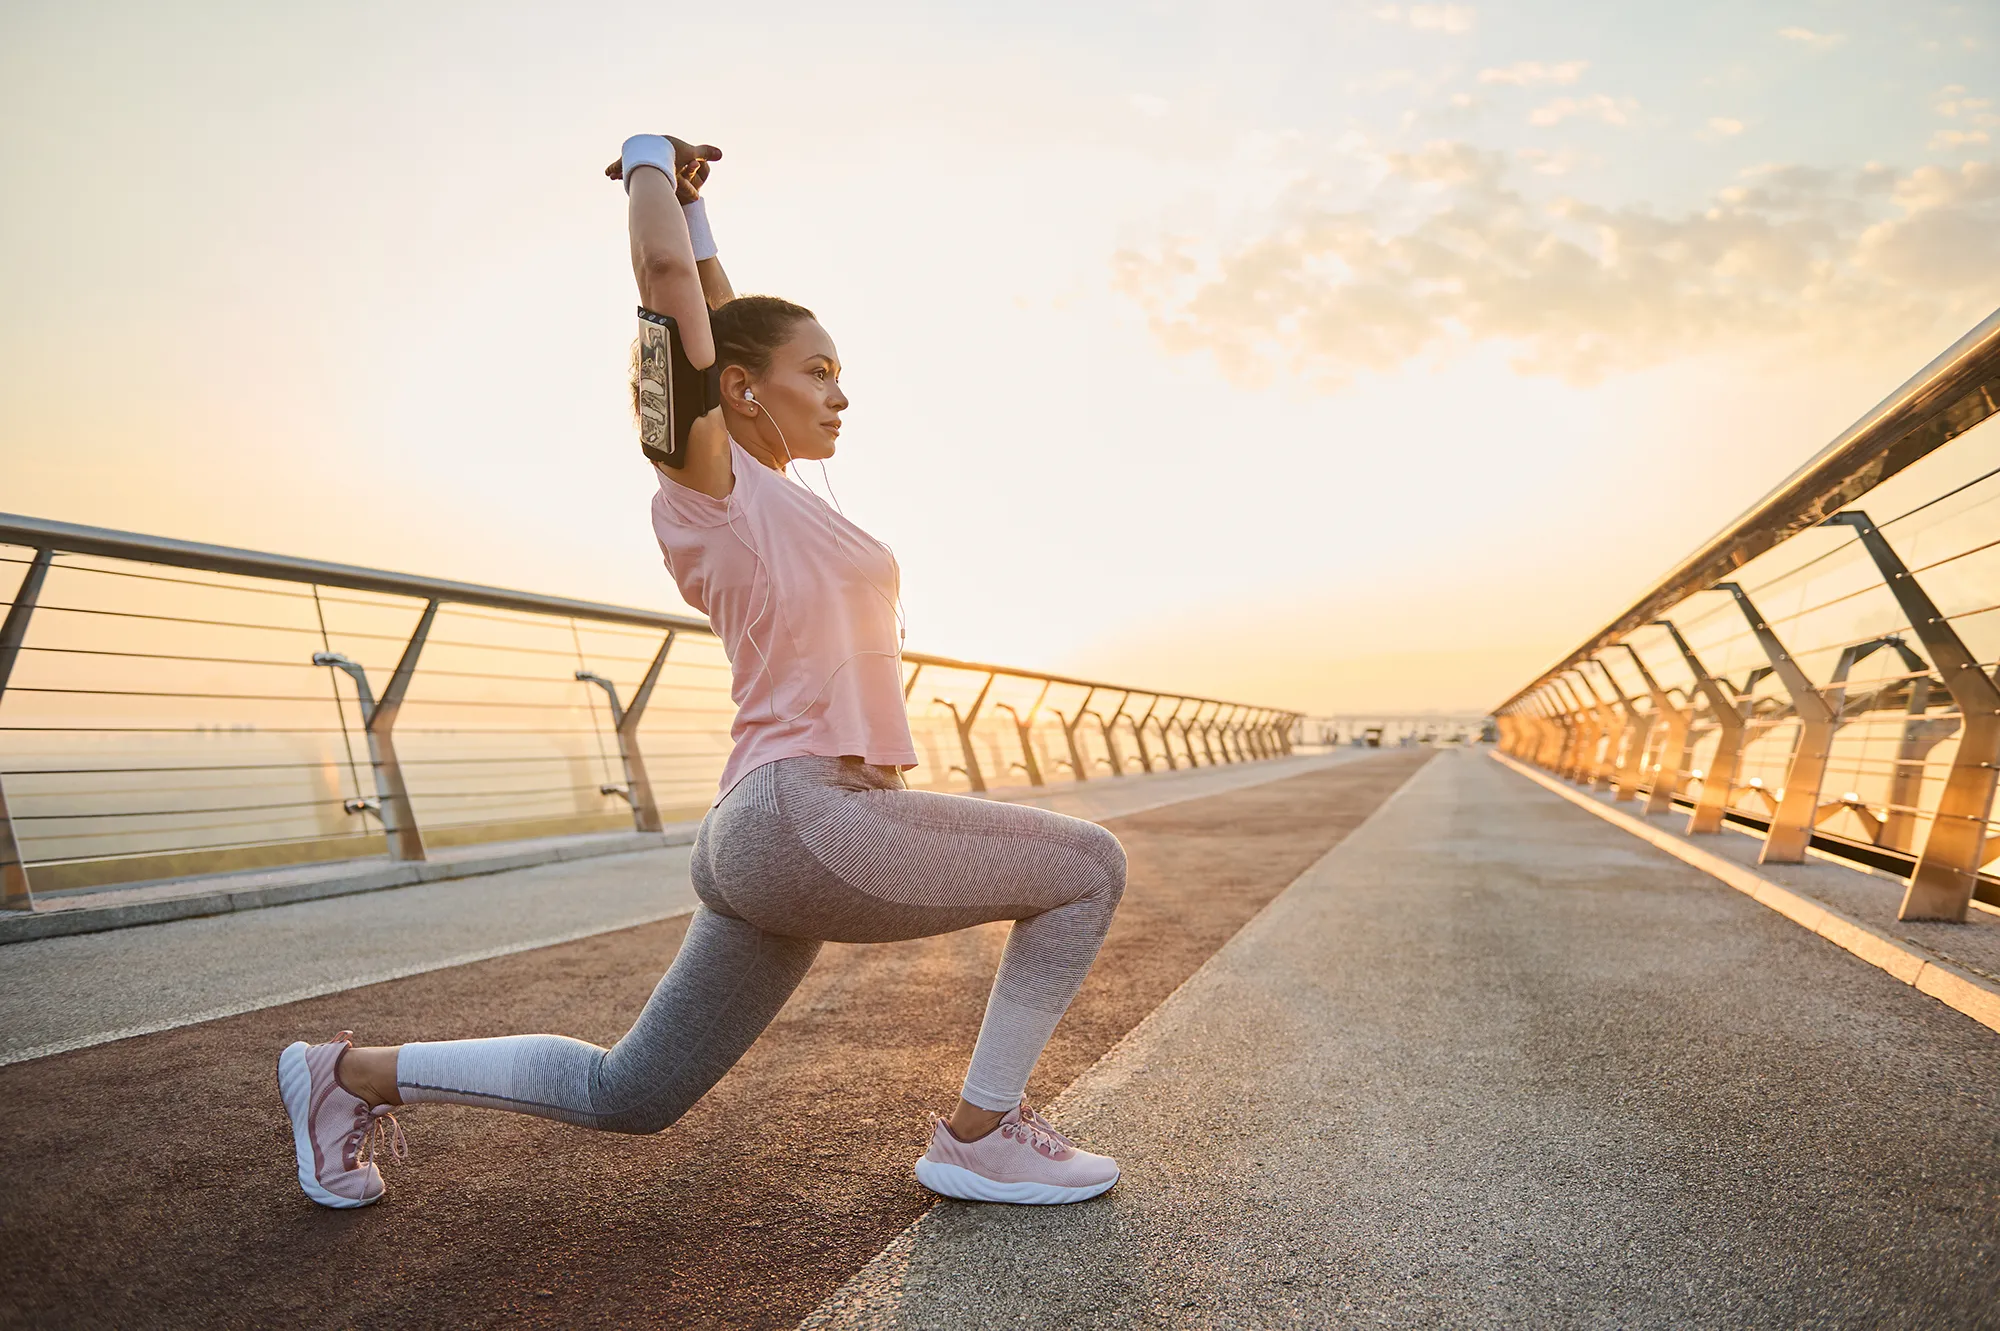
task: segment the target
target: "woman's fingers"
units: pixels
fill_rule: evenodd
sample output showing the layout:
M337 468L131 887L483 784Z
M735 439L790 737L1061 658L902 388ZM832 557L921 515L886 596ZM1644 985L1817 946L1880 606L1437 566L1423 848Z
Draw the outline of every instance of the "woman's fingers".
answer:
M622 180L622 157L613 162L605 168L605 175L612 180Z

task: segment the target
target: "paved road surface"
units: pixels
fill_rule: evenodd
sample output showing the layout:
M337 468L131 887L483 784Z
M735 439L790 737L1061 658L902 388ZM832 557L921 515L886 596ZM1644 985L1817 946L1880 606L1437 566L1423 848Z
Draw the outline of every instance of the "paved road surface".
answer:
M674 918L0 1068L0 1099L11 1111L0 1145L0 1324L30 1326L465 1326L470 1325L792 1327L932 1204L908 1172L925 1136L924 1111L949 1105L978 1024L1005 930L994 926L905 945L830 947L772 1029L700 1105L666 1134L634 1139L443 1105L405 1111L415 1159L392 1170L390 1198L363 1213L327 1213L304 1200L292 1178L291 1143L272 1083L277 1048L351 1024L365 1041L549 1029L607 1042L623 1030L677 946L684 919ZM1054 1094L1088 1067L1268 901L1367 816L1429 755L1390 751L1111 820L1131 856L1131 884L1097 967L1036 1072L1033 1095Z
M1122 1158L1120 1185L1090 1205L1039 1209L944 1204L931 1212L809 1325L848 1327L2000 1326L2000 1036L1478 754L1446 752L1276 902L1055 1106L1058 1119Z

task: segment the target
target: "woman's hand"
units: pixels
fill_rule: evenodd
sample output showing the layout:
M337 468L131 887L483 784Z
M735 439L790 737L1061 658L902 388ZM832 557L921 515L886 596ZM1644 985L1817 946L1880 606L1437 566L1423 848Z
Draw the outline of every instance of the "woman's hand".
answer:
M675 154L675 181L677 201L684 206L700 198L700 191L709 174L711 162L719 160L722 155L721 150L711 145L692 145L671 135L663 135L673 147ZM613 161L605 170L606 176L613 181L622 180L622 158Z

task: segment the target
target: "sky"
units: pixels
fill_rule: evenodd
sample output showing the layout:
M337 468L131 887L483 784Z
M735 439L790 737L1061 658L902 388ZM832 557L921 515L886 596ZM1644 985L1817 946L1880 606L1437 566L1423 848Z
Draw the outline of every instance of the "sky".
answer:
M638 605L679 606L647 524L650 472L638 454L624 389L633 302L620 191L600 175L627 133L660 130L721 145L708 207L733 282L814 307L840 347L850 408L838 458L806 478L898 551L912 648L1317 711L1485 709L1613 617L1688 553L2000 302L2000 5L1801 0L1663 5L1338 3L676 6L15 4L0 17L0 510Z

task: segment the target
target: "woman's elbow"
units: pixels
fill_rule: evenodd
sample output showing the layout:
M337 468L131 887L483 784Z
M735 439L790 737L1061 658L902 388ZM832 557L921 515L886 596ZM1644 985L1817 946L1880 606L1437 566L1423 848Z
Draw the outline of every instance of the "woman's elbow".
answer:
M640 276L650 286L661 285L674 280L692 277L695 271L694 266L688 255L676 253L672 250L643 249L639 252L637 267Z

